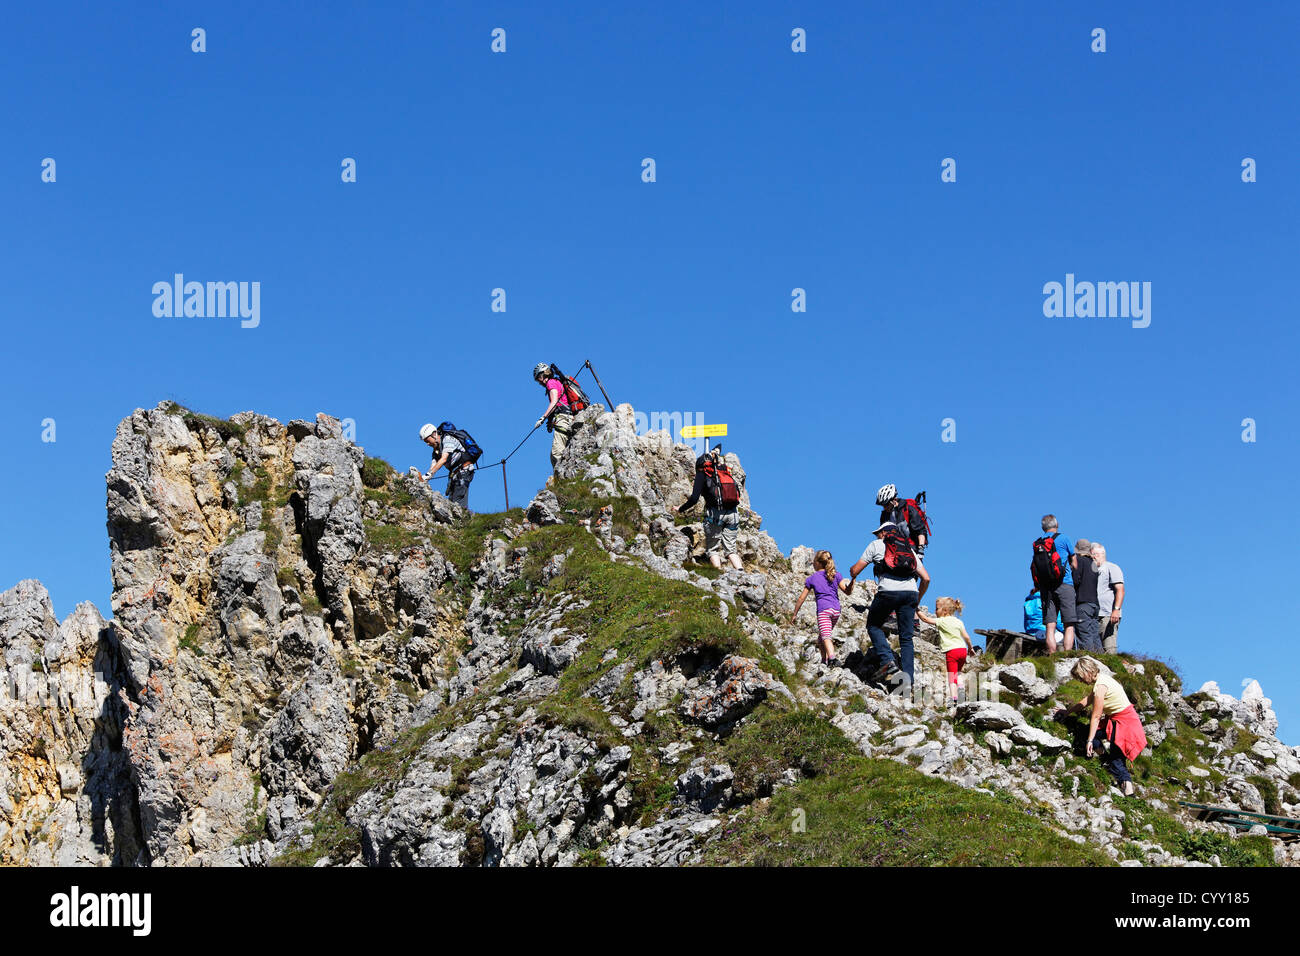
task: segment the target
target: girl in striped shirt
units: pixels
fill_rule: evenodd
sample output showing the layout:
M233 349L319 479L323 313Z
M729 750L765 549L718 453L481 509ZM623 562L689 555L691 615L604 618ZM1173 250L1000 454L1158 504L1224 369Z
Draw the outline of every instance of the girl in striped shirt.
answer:
M818 646L823 664L832 667L838 666L831 634L841 612L839 593L852 594L853 582L844 580L842 575L837 572L833 558L828 550L820 550L815 554L813 562L814 572L804 581L804 589L797 600L791 618L793 625L805 599L811 593L816 594L816 607L819 637Z

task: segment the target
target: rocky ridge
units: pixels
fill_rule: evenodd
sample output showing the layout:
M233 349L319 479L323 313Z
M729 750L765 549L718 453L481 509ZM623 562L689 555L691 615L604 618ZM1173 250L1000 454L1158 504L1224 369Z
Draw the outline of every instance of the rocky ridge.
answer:
M281 423L249 412L216 421L167 404L136 412L119 425L106 487L113 582L112 621L85 603L60 623L41 584L27 580L0 595L0 641L7 678L0 696L0 862L42 865L652 865L744 861L739 838L753 845L789 793L808 798L849 771L880 775L885 759L914 781L944 781L937 798L987 815L1013 808L1042 862L1300 863L1300 846L1192 820L1178 799L1293 815L1300 811L1300 752L1276 740L1277 720L1257 683L1234 699L1211 683L1184 697L1176 674L1160 661L1106 658L1140 708L1153 749L1138 765L1142 800L1121 799L1097 764L1080 757L1080 725L1052 723L1049 712L1072 695L1068 660L977 665L980 697L951 710L941 700L894 698L860 680L869 583L847 600L838 630L850 666L829 671L815 661L811 606L792 628L789 609L810 567L811 549L782 554L743 495L740 543L747 570L716 573L702 563L703 527L670 511L690 489L694 454L658 433L637 436L631 407L588 409L553 483L521 511L469 517L410 473L401 475L345 438L335 418ZM933 633L922 627L917 654L921 674L943 673Z

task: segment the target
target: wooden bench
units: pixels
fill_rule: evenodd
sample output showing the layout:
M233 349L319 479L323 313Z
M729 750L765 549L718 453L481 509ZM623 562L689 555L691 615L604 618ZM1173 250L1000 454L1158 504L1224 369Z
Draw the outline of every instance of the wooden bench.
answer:
M1240 830L1248 830L1255 825L1263 825L1270 834L1289 840L1300 838L1300 820L1273 815L1252 813L1228 807L1218 807L1179 801L1181 806L1194 810L1196 818L1205 822L1214 822L1226 824Z
M975 628L974 633L985 638L985 653L1000 662L1009 663L1026 657L1047 656L1046 643L1025 633L1001 629L988 630Z

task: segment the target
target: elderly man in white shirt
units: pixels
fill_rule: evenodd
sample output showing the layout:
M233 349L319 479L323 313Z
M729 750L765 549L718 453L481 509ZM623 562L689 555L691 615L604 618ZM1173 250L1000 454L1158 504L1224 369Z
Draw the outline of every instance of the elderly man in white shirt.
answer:
M1098 572L1097 590L1099 602L1098 607L1099 621L1104 654L1117 654L1117 632L1120 624L1125 594L1125 586L1122 568L1106 559L1106 548L1102 544L1094 542L1092 546L1092 556Z

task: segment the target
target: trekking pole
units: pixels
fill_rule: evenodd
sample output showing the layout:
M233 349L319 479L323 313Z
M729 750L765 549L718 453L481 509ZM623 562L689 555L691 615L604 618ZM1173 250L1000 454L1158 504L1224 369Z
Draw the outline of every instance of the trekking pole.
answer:
M508 493L508 484L506 474L505 460L501 462L502 468L503 486L505 498L505 510L509 511L510 509Z
M591 371L593 378L606 401L608 410L613 411L614 406L589 359L584 362L584 367Z

